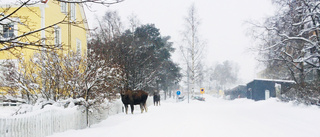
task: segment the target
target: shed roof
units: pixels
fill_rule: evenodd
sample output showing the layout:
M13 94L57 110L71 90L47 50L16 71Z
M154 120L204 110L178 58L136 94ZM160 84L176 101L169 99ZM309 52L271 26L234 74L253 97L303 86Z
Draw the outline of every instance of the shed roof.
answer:
M250 83L254 81L267 81L272 82L285 83L292 83L292 84L296 82L291 80L286 80L272 79L254 79L254 80L247 83Z

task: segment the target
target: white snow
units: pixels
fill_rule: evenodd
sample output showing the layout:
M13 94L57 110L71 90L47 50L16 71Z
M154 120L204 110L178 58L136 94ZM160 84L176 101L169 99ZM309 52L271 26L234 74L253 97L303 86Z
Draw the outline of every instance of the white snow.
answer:
M87 137L91 136L98 137L170 137L301 137L305 136L310 137L320 137L320 108L316 106L295 105L294 103L287 103L279 102L275 99L271 99L257 102L245 99L238 99L231 101L220 99L205 94L206 102L191 100L189 104L186 100L182 102L177 102L173 99L166 100L161 102L161 106L150 106L147 113L140 113L137 105L134 114L127 115L123 113L111 116L100 123L83 130L71 130L61 133L57 133L49 137Z
M10 116L15 113L18 109L18 107L7 106L3 107L5 106L0 106L0 117L6 117Z
M256 78L251 81L247 83L250 83L256 80L261 81L265 81L278 82L284 82L291 83L295 83L295 81L290 80L286 80L272 79L264 79L260 78Z

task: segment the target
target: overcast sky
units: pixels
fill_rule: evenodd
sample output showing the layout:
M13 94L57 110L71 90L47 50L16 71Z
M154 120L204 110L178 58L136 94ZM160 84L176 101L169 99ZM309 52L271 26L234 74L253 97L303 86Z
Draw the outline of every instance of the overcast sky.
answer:
M123 2L109 7L94 5L93 12L86 12L87 17L89 22L89 26L94 26L95 16L101 17L108 10L117 10L123 21L126 24L128 16L135 14L141 22L142 24L153 23L158 29L159 27L162 36L170 36L172 37L171 41L175 43L173 47L177 48L181 42L181 32L184 28L184 19L187 15L188 8L194 3L198 13L199 18L201 19L200 30L201 39L206 41L207 45L205 62L206 66L211 66L217 62L222 62L226 60L230 60L238 63L240 67L239 76L245 83L256 77L256 73L260 70L256 69L257 64L252 53L247 50L253 46L253 41L246 35L247 25L245 25L245 21L252 20L261 20L273 14L272 9L271 0L189 0L126 0ZM182 58L179 56L180 52L176 51L173 57L174 61L178 62Z

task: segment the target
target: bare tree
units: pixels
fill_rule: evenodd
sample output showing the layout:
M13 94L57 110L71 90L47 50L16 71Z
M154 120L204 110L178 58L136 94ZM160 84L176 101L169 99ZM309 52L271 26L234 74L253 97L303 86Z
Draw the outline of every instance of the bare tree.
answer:
M66 56L58 54L57 50L53 50L49 52L41 52L41 54L36 54L27 64L25 60L20 59L20 68L19 70L13 61L8 59L8 62L3 62L1 69L4 75L0 75L0 80L4 81L1 86L0 89L5 88L6 91L13 96L18 96L16 97L26 99L29 104L33 104L40 99L44 99L48 101L52 100L54 101L65 100L68 98L78 99L82 105L86 108L88 126L90 125L88 120L89 114L89 109L95 111L99 111L104 108L99 105L104 103L105 99L112 101L116 96L121 86L122 78L123 75L120 67L117 65L104 60L90 50L88 57L79 56L79 53L70 52ZM37 71L39 70L46 70L44 71Z
M89 117L89 109L100 109L99 105L104 102L104 99L108 99L112 100L113 99L109 97L112 96L116 96L114 95L118 92L121 87L122 77L122 72L119 66L115 64L109 64L111 63L102 59L104 58L99 58L99 55L91 51L89 51L89 57L86 63L87 65L84 69L84 74L83 72L81 78L80 82L81 90L79 91L80 97L84 98L84 106L86 107L87 123L89 127L90 125L89 120L88 115Z
M310 101L312 97L319 96L319 83L320 75L319 71L320 65L320 59L319 55L320 51L319 46L320 41L319 30L319 21L320 17L319 10L320 12L319 2L316 0L274 0L273 3L278 7L277 14L267 19L263 25L253 24L257 27L264 30L256 32L263 32L261 33L255 33L258 35L253 35L260 39L262 43L259 49L260 55L262 55L260 61L266 61L269 72L276 72L275 75L279 74L277 72L281 72L280 76L285 79L289 79L293 80L297 83L298 89L296 94L297 98L302 98Z
M187 66L186 72L187 74L187 83L189 88L189 76L191 80L191 92L194 93L195 84L197 79L195 78L201 75L200 71L202 66L203 50L205 46L205 42L200 39L199 29L200 21L194 4L192 4L190 8L188 10L188 15L185 19L185 28L182 34L183 36L183 40L184 44L180 48ZM189 71L191 71L191 75L189 75ZM188 93L190 92L188 87Z
M216 83L217 81L219 87L216 88L219 90L224 90L228 87L226 86L232 86L237 82L238 78L238 72L239 68L237 64L233 62L226 60L228 61L225 61L221 64L217 64L214 69L212 74L210 74L210 79L212 80L216 80Z
M37 76L29 73L27 72L34 72L35 70L34 68L26 69L29 67L28 64L25 64L21 65L19 70L17 69L18 67L18 62L22 62L22 60L14 60L16 61L11 60L7 60L3 62L2 61L1 68L2 74L0 77L1 82L1 86L0 89L8 92L6 93L10 96L18 98L22 98L26 99L26 102L32 104L30 103L35 103L36 99L37 101L38 95L33 93L38 92L39 86L37 83Z

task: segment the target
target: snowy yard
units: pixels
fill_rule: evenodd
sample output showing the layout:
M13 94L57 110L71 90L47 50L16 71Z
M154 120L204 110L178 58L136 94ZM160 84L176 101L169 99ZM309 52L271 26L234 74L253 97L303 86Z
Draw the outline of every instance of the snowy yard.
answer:
M173 100L162 101L160 107L150 106L148 112L142 114L137 110L138 106L136 106L135 114L119 114L111 116L107 119L98 124L83 130L72 130L61 133L57 133L50 137L86 137L90 136L99 137L127 137L131 136L138 137L219 137L301 137L305 136L310 137L320 137L320 109L315 106L310 107L304 106L297 106L290 103L284 103L278 102L274 99L270 99L266 101L255 102L247 99L238 99L233 101L229 101L212 97L205 94L206 101L204 102L193 100L188 104L187 101L177 103Z

